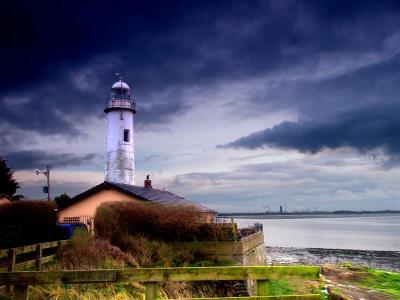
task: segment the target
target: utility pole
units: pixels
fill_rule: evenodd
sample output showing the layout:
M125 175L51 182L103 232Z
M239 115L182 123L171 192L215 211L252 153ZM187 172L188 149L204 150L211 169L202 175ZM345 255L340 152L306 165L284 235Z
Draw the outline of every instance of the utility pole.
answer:
M46 171L42 171L36 170L36 175L42 174L46 176L47 180L47 186L43 187L43 191L45 194L46 192L48 196L47 197L48 201L51 201L50 186L50 174L51 166L49 165L46 166Z

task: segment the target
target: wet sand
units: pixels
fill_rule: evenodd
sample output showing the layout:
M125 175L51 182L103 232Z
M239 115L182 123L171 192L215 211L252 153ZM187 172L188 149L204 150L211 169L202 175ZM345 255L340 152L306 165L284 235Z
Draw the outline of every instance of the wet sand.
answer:
M359 250L330 249L314 248L303 248L281 247L267 247L267 265L294 265L298 264L313 265L331 264L338 263L350 262L356 265L360 265L390 271L400 272L400 251L381 251Z

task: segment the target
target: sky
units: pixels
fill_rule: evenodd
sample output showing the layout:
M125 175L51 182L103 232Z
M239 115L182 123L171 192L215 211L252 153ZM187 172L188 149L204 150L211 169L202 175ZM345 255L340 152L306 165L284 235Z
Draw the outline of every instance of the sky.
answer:
M135 98L138 112L135 117L136 184L140 185L149 173L156 188L164 188L221 212L246 212L277 211L282 204L289 210L371 210L400 209L400 1L315 1L311 0L239 1L115 1L2 1L0 5L0 68L2 72L0 83L0 154L14 170L21 187L17 192L31 199L46 199L41 189L46 179L33 173L50 163L53 196L65 192L72 196L80 193L104 180L104 162L106 119L103 109L116 73L122 70Z

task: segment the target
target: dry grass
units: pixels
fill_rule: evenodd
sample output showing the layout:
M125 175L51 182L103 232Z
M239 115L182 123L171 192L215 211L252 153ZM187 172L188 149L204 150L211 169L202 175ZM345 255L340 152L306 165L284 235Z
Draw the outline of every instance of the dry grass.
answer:
M43 299L72 300L105 300L109 299L118 300L126 300L131 299L144 300L144 287L137 283L130 283L128 284L92 284L68 285L60 285L38 286L30 287L29 293L30 299L35 300Z
M193 255L175 242L203 240L225 240L231 238L232 231L223 224L209 223L204 223L204 213L196 207L185 205L174 205L166 206L149 202L129 201L125 202L111 202L102 204L96 211L95 222L96 234L99 239L106 240L128 254L142 267L166 267L183 266L194 262Z
M113 246L106 240L93 238L88 232L81 230L77 230L74 235L69 244L64 250L61 257L60 264L62 269L67 269L71 270L76 269L87 269L110 268L120 268L128 266L131 267L137 267L138 265L135 259L130 255L122 251L117 247Z
M110 240L112 244L119 244L124 235L136 236L138 235L145 236L152 240L171 242L175 242L205 240L228 240L232 238L232 234L231 230L226 230L226 226L222 224L205 224L204 212L195 206L187 205L162 205L150 202L134 201L127 201L125 202L115 202L105 203L98 207L96 211L95 222L96 234L105 239Z

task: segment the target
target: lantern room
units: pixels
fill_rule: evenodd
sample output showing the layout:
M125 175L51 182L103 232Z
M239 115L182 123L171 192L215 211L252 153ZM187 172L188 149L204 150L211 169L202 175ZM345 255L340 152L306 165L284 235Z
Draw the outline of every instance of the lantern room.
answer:
M107 99L105 103L105 110L106 114L108 111L122 109L127 109L132 110L136 114L136 106L133 97L131 97L131 91L129 85L121 80L119 80L112 85L111 90L111 95L110 99Z

